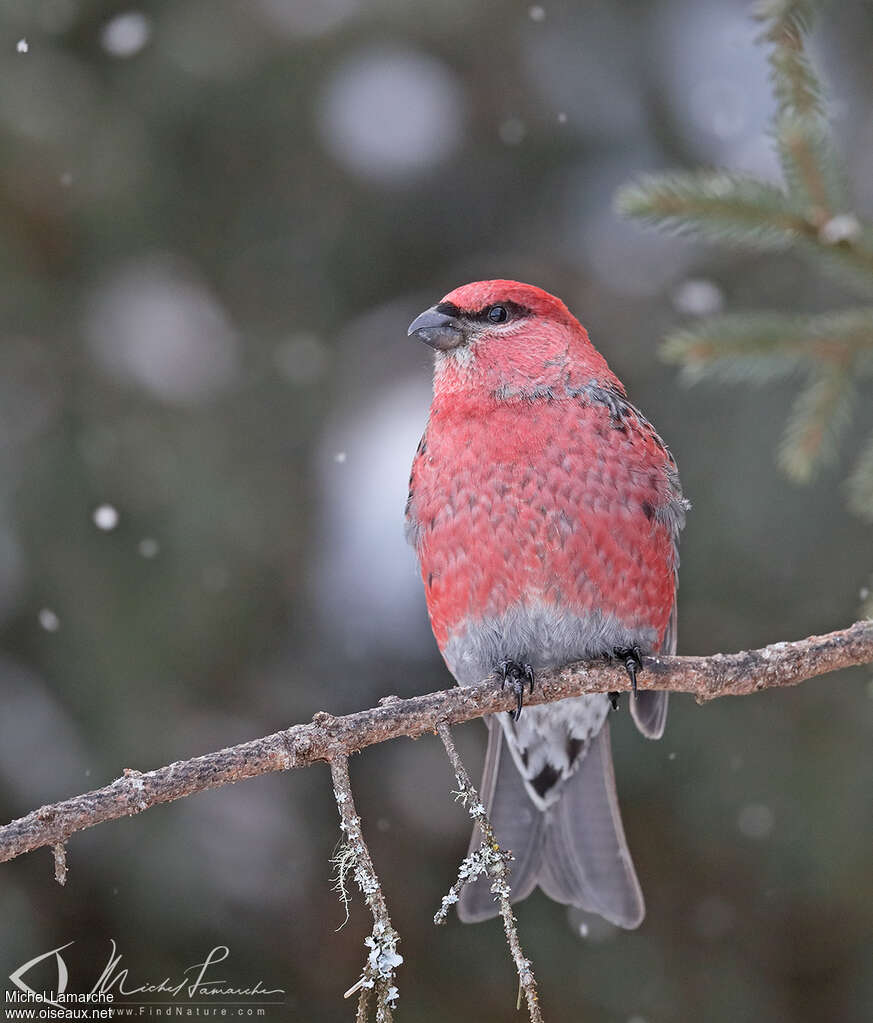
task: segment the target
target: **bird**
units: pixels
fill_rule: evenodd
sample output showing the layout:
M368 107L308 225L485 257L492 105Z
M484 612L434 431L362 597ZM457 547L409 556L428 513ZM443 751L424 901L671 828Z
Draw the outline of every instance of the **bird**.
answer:
M629 710L641 734L657 740L665 730L668 693L636 688L643 656L675 653L679 537L689 505L683 496L676 461L651 424L629 400L624 387L563 301L538 287L505 279L463 284L412 321L407 333L434 349L433 400L411 470L405 517L407 538L417 553L431 626L443 659L459 686L471 685L492 676L515 692L516 710L487 717L488 743L480 793L500 847L511 852L511 901L523 900L538 886L552 900L599 915L619 927L636 928L645 917L644 899L624 833L615 786L608 718L618 694L593 694L522 708L524 696L544 669L602 657L625 665L634 687ZM456 909L464 922L483 921L499 912L486 877L464 886ZM471 852L482 843L478 826L471 840Z

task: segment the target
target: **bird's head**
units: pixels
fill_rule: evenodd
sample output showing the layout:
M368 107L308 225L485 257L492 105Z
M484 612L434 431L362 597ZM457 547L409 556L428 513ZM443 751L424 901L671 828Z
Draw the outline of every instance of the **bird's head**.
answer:
M536 286L505 280L475 282L457 288L413 321L407 332L436 350L435 389L439 392L484 392L501 400L518 397L558 396L562 389L593 381L614 386L617 382L602 356L592 347L586 331L561 300Z

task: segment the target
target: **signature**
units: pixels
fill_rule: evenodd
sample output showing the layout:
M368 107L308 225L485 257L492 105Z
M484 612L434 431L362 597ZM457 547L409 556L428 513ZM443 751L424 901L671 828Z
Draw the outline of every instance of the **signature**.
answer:
M117 997L124 998L147 994L162 994L174 998L221 997L251 998L286 995L285 988L266 988L260 978L253 986L233 987L229 981L212 975L216 966L230 958L230 948L225 945L214 946L203 961L185 968L180 979L164 978L158 982L148 981L140 983L133 979L127 966L121 966L122 957L114 939L110 939L111 950L105 966L87 995L91 1000L109 1002ZM61 952L73 945L72 941L33 958L16 969L8 979L30 1000L39 1000L60 1008L72 997L67 994L69 970ZM55 956L57 976L55 986L50 990L35 991L24 979L31 969Z

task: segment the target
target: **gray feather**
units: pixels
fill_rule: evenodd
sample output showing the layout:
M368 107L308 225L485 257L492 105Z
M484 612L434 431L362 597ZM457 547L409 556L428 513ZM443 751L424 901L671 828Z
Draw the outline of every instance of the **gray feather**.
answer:
M575 906L600 915L618 926L632 929L641 923L645 912L643 896L628 848L619 811L612 762L608 722L591 743L577 770L565 784L560 800L546 814L546 824L538 882L545 894L559 902Z
M513 902L526 898L538 883L545 894L559 902L597 913L621 927L637 927L645 915L643 898L625 838L617 800L607 723L592 740L571 777L564 783L559 801L544 812L534 805L511 756L507 753L503 731L497 722L489 718L489 742L481 793L501 848L513 851L510 880ZM482 878L464 887L459 897L458 914L463 922L478 922L497 915L498 908L490 891L491 879ZM470 845L471 852L481 844L481 832L475 828Z

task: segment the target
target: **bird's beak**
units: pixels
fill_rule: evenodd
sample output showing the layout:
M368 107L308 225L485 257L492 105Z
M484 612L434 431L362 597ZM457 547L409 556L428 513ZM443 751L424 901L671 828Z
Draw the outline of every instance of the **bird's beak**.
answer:
M432 307L421 314L409 325L408 336L414 336L436 350L444 351L456 347L463 342L464 338L462 327L458 319L438 311L436 307Z

